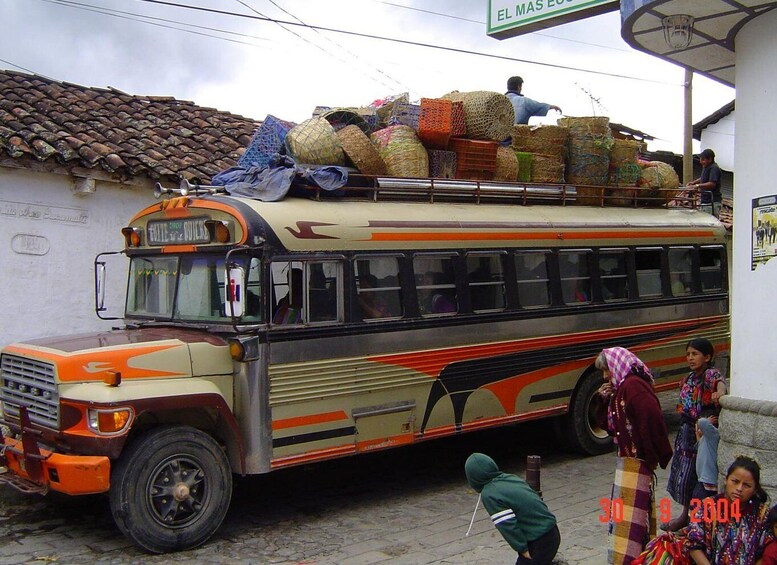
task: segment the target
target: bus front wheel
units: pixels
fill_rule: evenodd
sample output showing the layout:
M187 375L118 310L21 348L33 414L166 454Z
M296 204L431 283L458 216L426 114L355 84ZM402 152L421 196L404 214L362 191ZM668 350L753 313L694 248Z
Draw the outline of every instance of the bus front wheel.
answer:
M188 549L201 545L218 529L228 510L232 489L232 477L230 467L224 451L212 437L202 431L186 426L154 428L128 447L116 465L111 477L110 506L116 524L123 533L146 551L160 553Z
M572 399L569 412L566 417L566 423L564 433L566 441L573 450L589 455L597 455L612 451L613 442L607 431L598 425L595 410L594 396L603 382L602 372L598 371L593 371L586 376Z

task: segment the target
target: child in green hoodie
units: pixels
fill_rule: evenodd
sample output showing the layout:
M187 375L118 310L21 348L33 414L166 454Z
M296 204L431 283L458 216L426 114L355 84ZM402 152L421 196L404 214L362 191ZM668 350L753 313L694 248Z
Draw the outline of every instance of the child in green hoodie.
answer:
M511 547L519 554L516 564L549 565L557 553L560 543L560 534L555 517L540 497L525 481L514 475L501 472L494 461L489 456L479 453L471 454L465 464L465 473L470 486L479 493L484 505L497 529Z

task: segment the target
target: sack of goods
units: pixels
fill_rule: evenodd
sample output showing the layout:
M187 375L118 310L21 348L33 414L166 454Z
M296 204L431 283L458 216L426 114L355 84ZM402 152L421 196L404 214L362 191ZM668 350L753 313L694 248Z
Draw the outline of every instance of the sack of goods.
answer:
M291 129L286 136L285 141L287 151L299 164L318 165L345 165L345 155L337 137L335 130L327 120L320 117L308 119Z
M660 206L670 201L674 196L679 186L679 176L672 166L666 163L660 161L640 162L642 168L640 178L638 182L637 196L639 203L645 206Z

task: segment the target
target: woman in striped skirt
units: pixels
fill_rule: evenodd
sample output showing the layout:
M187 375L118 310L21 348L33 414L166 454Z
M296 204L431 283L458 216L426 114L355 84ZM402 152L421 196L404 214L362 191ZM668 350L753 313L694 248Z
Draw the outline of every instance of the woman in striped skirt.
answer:
M667 490L674 500L684 507L680 515L661 526L664 531L676 531L688 525L688 512L693 490L697 482L696 467L697 443L695 435L695 423L703 413L711 410L717 415L718 399L726 393L726 386L719 371L711 366L715 349L708 340L703 338L695 338L689 342L686 348L686 356L690 371L687 377L681 382L679 400L677 409L681 416L681 424L675 440L674 450Z

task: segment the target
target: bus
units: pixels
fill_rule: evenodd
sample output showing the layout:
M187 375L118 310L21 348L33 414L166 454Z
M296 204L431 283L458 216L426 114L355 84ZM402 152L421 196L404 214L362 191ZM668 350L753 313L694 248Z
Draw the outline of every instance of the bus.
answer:
M394 181L335 197L290 197L274 202L229 194L216 186L158 190L167 197L137 213L123 230L128 276L122 326L106 332L31 340L6 346L1 353L3 442L0 481L27 492L106 493L119 529L144 550L158 553L194 547L206 541L221 524L229 506L233 474L251 475L542 418L554 418L571 448L592 455L611 450L611 440L593 416L592 399L603 378L592 364L603 347L622 346L633 350L653 369L657 391L673 387L686 372L685 345L693 336L707 336L724 356L730 347L725 227L711 215L692 209L580 206L562 192L557 204L541 192L534 200L515 187L460 182L450 190ZM106 256L96 258L96 311L105 317Z

